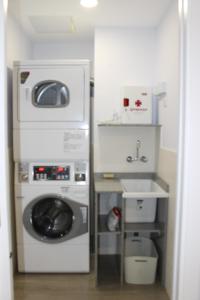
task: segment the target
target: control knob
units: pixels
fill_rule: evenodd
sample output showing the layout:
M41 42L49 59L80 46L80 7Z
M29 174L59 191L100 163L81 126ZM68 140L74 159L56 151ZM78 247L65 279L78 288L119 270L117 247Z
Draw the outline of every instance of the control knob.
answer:
M28 174L26 172L25 174L21 174L21 181L24 182L28 181Z

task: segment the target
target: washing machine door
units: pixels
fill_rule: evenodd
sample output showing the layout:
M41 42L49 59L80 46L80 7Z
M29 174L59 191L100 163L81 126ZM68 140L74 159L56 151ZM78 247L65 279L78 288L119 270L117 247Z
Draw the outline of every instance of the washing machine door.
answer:
M38 240L45 242L55 243L64 241L78 236L87 232L88 230L87 207L79 203L74 202L66 198L61 197L57 195L46 195L48 196L41 197L34 200L26 207L23 218L24 220L24 225L27 230L32 236Z
M42 199L36 203L33 207L32 212L32 224L34 228L37 233L44 237L51 238L57 238L65 236L66 234L70 232L73 222L74 215L72 210L68 204L60 199L53 197L55 198L49 197Z

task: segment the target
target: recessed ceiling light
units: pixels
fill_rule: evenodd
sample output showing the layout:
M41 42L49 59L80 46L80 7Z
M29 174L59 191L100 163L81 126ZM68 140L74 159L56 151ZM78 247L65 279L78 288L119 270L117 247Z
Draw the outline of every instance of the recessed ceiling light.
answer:
M83 7L91 8L97 6L98 4L98 0L81 0L80 3Z

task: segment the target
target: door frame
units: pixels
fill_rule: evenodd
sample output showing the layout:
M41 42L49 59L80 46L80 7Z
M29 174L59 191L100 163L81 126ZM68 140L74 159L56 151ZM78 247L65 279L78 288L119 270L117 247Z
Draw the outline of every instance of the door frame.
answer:
M180 73L181 77L180 92L181 96L179 134L178 167L177 201L176 220L176 228L174 268L173 293L172 300L198 300L200 296L199 284L200 274L200 265L196 258L200 248L200 241L195 233L200 226L200 218L197 218L200 208L199 196L195 194L199 185L199 177L195 177L189 178L188 174L196 175L200 167L199 155L196 156L200 147L199 135L200 121L197 117L196 111L200 108L200 101L197 93L199 84L194 78L195 74L198 78L200 66L200 38L197 36L200 25L200 19L197 12L200 12L200 4L199 0L179 0L180 23L181 37L181 48L180 52L181 60ZM1 192L0 211L0 244L4 246L1 247L0 264L0 299L5 300L13 300L13 285L12 270L10 262L10 240L9 217L8 192L8 184L6 179L8 166L7 161L6 149L7 145L6 126L7 113L6 112L6 57L5 53L6 45L5 39L6 23L6 14L7 0L0 0L0 97L1 101L0 118L0 163L1 173L0 188ZM196 107L195 111L191 109L191 104ZM196 47L199 51L195 52Z
M200 110L199 91L200 63L200 39L199 35L200 19L200 4L199 0L179 0L180 36L180 88L179 141L177 183L177 202L176 213L175 236L173 279L173 291L172 300L198 300L200 297L200 290L199 286L200 278L200 241L198 229L200 228L200 219L199 214L200 210L199 191L200 182L199 181L200 159L200 140L199 136L200 122L199 112Z
M10 207L8 171L8 164L7 123L7 74L6 51L6 26L7 10L8 0L0 0L0 65L0 99L1 103L0 112L0 136L1 140L0 145L0 168L1 172L0 189L1 193L0 206L0 243L1 247L0 264L0 299L5 300L14 300L13 281L13 276L11 252L11 242L10 219Z

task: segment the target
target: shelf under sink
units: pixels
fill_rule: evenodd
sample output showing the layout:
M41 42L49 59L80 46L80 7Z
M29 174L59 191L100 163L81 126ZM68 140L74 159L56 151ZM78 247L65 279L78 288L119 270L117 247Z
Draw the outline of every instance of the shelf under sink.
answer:
M107 220L108 216L106 215L99 215L98 218L98 235L107 234L121 234L121 230L120 228L116 228L118 229L114 231L109 231L107 225Z
M161 233L163 230L164 225L161 223L125 223L124 227L124 231L127 233L133 233L137 232L142 233L154 233L161 234Z

